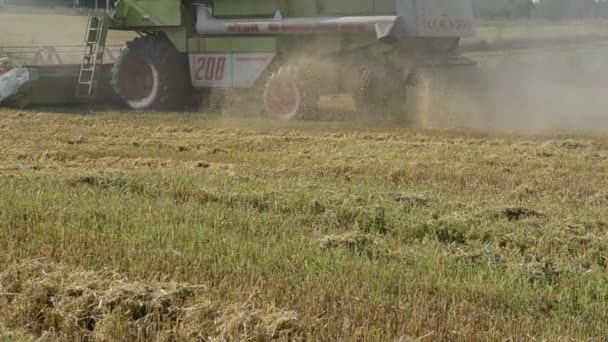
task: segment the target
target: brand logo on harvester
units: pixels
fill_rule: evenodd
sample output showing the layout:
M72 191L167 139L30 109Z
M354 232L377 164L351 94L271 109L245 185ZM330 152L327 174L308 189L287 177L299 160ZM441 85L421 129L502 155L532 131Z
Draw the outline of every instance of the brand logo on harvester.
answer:
M228 31L231 32L240 32L244 33L259 32L259 26L256 24L245 24L233 23L235 24L230 24L228 27Z

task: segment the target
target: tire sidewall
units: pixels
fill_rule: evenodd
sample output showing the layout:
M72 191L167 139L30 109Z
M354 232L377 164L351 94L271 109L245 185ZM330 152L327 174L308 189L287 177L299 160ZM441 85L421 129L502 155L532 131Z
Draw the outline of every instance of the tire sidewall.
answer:
M281 69L269 78L265 88L263 96L264 100L264 106L267 114L270 118L283 121L287 121L297 119L302 109L302 97L301 88L298 84L296 73L291 70ZM272 87L272 83L283 80L284 79L288 79L290 88L295 92L295 105L291 111L284 113L279 113L271 109L269 105L269 96L271 96L270 92Z
M133 109L146 109L152 107L157 101L160 85L159 74L157 66L146 56L129 49L122 54L116 70L115 81L119 88L122 95L126 86L124 83L125 74L127 71L124 67L129 65L128 60L135 58L144 61L149 67L152 73L152 79L153 85L150 94L142 100L130 100L121 95L124 101Z
M168 38L162 34L148 34L134 39L126 44L112 70L112 85L114 90L130 108L138 110L163 111L181 111L192 106L195 92L191 84L188 59L186 54L179 52ZM143 65L147 66L149 78L135 81L131 84L124 81L128 77L135 77L139 74L134 69ZM141 91L129 87L139 84L134 82L151 82L151 85L141 85L146 89ZM135 74L129 74L129 70L135 72Z

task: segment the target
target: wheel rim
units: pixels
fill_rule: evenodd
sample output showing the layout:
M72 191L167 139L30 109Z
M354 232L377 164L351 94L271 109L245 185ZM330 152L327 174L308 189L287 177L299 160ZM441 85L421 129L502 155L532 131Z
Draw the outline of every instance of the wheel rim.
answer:
M134 102L142 102L148 99L153 93L155 84L154 75L154 71L151 65L142 58L132 58L124 65L123 77L124 75L122 82L125 96L127 101Z
M265 93L265 102L268 113L273 117L280 119L292 119L297 113L300 101L300 95L294 77L286 75L273 78L267 86Z

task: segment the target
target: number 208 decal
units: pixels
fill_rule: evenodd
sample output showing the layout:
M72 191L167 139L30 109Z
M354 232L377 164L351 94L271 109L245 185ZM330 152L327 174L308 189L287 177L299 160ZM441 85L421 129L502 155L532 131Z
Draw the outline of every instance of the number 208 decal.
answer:
M196 62L195 80L200 81L220 81L224 80L225 75L226 61L226 57L220 57L198 56Z

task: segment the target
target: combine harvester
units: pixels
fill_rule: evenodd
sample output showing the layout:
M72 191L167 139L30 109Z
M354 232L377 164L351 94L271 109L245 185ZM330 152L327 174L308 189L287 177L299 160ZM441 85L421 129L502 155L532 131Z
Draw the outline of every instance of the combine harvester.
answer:
M461 38L472 36L474 32L472 0L304 0L118 0L111 12L91 16L85 35L85 51L81 65L14 67L0 75L0 102L34 106L86 102L115 94L130 108L140 110L179 110L200 104L212 89L258 89L266 111L273 118L285 120L303 118L317 106L321 95L351 93L360 110L399 114L405 109L408 86L414 85L418 68L476 64L455 52ZM108 30L134 31L140 35L125 45L114 64L102 63Z

